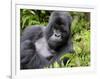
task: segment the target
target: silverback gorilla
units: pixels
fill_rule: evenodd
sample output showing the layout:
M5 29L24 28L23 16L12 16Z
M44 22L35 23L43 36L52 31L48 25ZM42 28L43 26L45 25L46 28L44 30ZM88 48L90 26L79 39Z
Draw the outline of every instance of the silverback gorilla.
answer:
M21 69L37 69L47 67L55 61L58 61L59 63L59 59L63 54L67 53L71 53L73 51L71 37L71 25L72 19L69 13L68 12L64 12L57 11L53 12L52 11L50 18L49 17L49 22L47 26L47 27L36 26L28 27L24 30L21 36L20 43L20 61L21 61L20 63Z

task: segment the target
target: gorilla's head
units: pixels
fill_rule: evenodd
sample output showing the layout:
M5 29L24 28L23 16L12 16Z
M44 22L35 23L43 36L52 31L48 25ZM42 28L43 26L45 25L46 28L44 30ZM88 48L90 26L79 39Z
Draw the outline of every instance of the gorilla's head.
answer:
M50 47L51 48L57 50L61 47L65 45L66 45L68 39L69 39L71 32L71 22L72 18L68 12L64 12L56 11L57 12L52 12L51 17L50 15L49 23L47 29L47 36L48 44Z

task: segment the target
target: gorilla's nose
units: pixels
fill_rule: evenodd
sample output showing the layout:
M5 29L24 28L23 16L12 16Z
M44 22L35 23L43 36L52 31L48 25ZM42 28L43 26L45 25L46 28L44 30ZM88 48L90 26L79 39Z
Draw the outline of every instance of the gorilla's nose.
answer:
M60 34L55 34L56 37L60 37Z

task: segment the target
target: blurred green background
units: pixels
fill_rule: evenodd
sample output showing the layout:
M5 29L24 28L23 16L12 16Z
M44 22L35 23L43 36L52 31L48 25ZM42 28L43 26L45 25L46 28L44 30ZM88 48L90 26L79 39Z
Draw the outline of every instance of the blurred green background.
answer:
M70 54L66 54L64 55L60 58L61 62L61 64L59 64L56 62L51 65L50 68L68 67L81 67L90 66L90 13L88 12L79 12L71 11L69 12L71 15L73 20L72 22L72 26L71 31L72 29L72 35L73 47L75 51L75 53ZM20 9L20 29L21 33L26 27L33 25L40 25L47 26L50 14L52 11L39 10L25 9ZM64 65L62 60L65 58L69 59L68 60L66 64L67 65Z

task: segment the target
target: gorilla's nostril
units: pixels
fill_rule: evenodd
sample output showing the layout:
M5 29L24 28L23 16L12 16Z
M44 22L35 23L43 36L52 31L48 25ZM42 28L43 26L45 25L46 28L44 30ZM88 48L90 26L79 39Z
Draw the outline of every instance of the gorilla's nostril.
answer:
M60 37L60 35L55 34L56 37Z
M57 37L57 34L54 35Z

